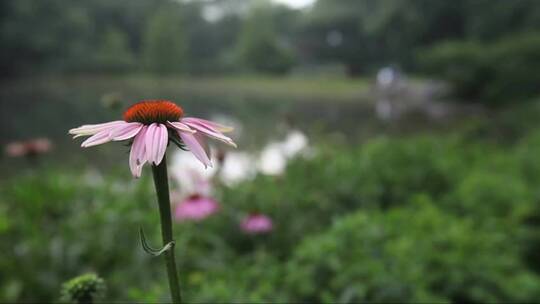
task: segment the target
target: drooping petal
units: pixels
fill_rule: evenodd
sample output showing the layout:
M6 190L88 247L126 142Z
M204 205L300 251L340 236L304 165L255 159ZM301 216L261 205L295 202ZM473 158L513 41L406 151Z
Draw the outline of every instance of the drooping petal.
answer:
M167 129L164 124L152 123L148 128L146 135L146 152L148 161L156 165L160 164L165 154L166 149L168 142L168 133Z
M190 128L186 124L179 122L173 122L167 121L167 124L174 129L178 131L181 131L191 133L195 133L196 131Z
M226 143L236 148L236 144L232 140L232 139L226 136L221 132L217 129L210 125L206 123L207 121L203 120L203 122L198 121L198 119L192 118L187 120L182 118L182 122L189 126L191 128L208 136Z
M195 138L203 149L210 160L211 160L211 154L209 146L205 137L202 133L196 132L198 133L193 134Z
M109 142L111 140L109 135L111 130L110 129L106 129L90 137L84 141L81 145L81 147L85 148L102 144Z
M212 167L212 165L208 155L203 147L199 142L196 137L192 134L183 132L178 132L179 135L183 141L196 158L202 162L205 167L209 166Z
M71 129L69 130L69 134L75 135L74 138L76 138L82 136L87 136L96 134L102 131L119 125L126 124L126 122L121 120L117 121L113 121L105 123L97 124L84 125L80 127Z
M129 163L132 174L134 177L139 178L141 174L143 165L147 162L146 155L146 148L145 144L147 127L143 126L137 135L136 135L132 144L129 159Z
M113 141L119 141L129 139L135 136L139 133L143 126L143 124L136 122L132 122L134 123L128 123L116 126L114 128L110 133L110 136Z
M199 118L190 117L186 117L181 120L185 123L195 123L212 128L220 132L224 132L225 133L233 131L232 127L227 126L211 121Z

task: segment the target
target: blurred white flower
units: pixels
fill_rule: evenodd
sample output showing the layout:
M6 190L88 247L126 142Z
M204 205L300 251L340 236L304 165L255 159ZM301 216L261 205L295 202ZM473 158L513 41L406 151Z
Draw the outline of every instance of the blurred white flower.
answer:
M232 186L237 184L243 181L248 180L254 177L256 173L255 162L252 156L245 152L230 152L225 155L223 163L223 167L221 168L220 177L223 183L228 186Z
M191 153L182 153L182 151L178 151L173 154L170 169L170 174L179 184L181 195L188 196L194 194L209 195L212 189L211 180L217 171L216 166L206 168L202 163L198 162L195 156Z
M262 151L259 159L258 166L259 171L264 174L269 175L279 175L283 173L285 169L287 162L287 158L284 152L283 145L279 142L275 142L267 145Z
M288 160L302 154L309 152L308 139L305 134L298 130L291 130L283 141L269 143L262 151L258 163L258 168L261 173L268 175L279 175L283 173L286 167Z
M294 130L287 135L286 139L281 143L283 151L286 157L291 158L306 150L308 145L308 139L306 135L300 131Z

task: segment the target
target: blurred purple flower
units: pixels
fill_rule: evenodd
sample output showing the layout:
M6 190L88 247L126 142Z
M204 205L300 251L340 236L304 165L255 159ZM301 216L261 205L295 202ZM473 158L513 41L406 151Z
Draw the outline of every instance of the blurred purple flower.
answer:
M242 220L240 226L243 231L248 234L265 234L271 232L273 229L273 223L270 217L266 215L262 214L250 214Z
M220 208L217 202L210 198L196 194L189 197L178 204L175 210L175 219L178 221L200 221L219 211Z

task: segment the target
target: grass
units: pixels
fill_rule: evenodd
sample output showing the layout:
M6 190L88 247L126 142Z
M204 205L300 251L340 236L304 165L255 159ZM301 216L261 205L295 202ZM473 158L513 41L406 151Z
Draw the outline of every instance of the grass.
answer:
M370 81L364 78L350 79L338 77L324 78L320 77L314 78L284 77L254 76L226 76L204 77L169 76L156 76L141 74L128 75L106 76L91 76L85 75L70 77L55 76L49 77L40 77L27 81L15 81L10 83L8 89L17 90L27 88L42 88L49 90L61 91L67 88L84 88L85 90L108 91L121 91L133 93L140 95L177 95L181 93L206 97L216 97L223 96L245 98L253 97L280 98L288 101L292 100L296 101L325 100L336 102L355 102L359 100L369 102ZM144 94L137 94L137 92L144 92Z

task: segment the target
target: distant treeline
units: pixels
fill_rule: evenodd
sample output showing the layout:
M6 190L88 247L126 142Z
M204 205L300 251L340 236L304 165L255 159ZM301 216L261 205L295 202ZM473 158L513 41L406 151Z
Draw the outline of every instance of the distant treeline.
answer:
M300 11L261 0L194 0L190 1L148 0L6 0L0 2L0 39L2 47L0 66L3 76L47 72L97 72L101 73L143 71L161 73L209 74L249 71L278 74L287 72L294 67L315 67L339 65L350 75L362 74L382 65L391 64L410 71L429 70L438 59L429 51L442 43L448 46L448 41L473 43L480 48L522 32L530 32L540 28L540 0L318 0L311 9ZM431 59L423 60L424 55Z

